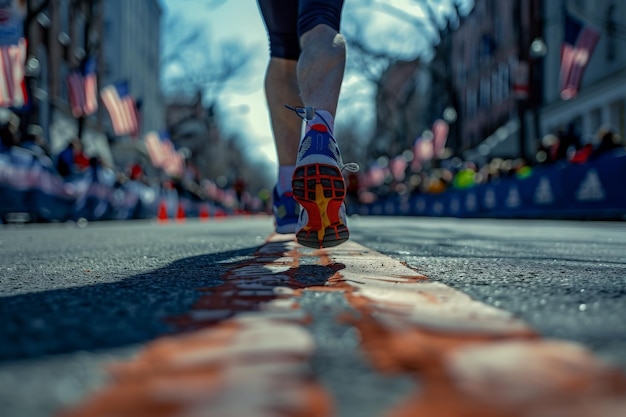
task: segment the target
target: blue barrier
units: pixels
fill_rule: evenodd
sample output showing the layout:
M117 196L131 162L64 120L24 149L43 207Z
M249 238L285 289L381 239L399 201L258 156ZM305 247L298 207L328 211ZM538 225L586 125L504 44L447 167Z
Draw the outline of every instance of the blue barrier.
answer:
M155 217L158 191L139 182L131 181L121 184L115 184L114 172L101 168L89 169L82 173L73 175L65 179L60 176L47 156L38 154L22 147L12 147L9 151L0 153L0 220L5 221L9 215L17 213L25 221L40 222L77 220L81 218L89 220L120 220Z
M348 212L368 215L425 216L471 218L485 217L516 218L600 219L626 219L626 187L622 184L626 179L626 151L620 150L583 164L560 163L548 166L535 167L531 176L523 179L508 178L462 190L449 190L441 194L388 195L370 204L348 204ZM55 170L50 159L23 148L14 147L8 152L0 153L0 220L5 220L9 213L26 213L30 221L63 221L84 218L88 220L118 220L152 218L157 216L160 204L165 204L168 218L175 218L180 204L188 217L197 217L208 210L212 216L231 213L217 202L196 201L188 198L180 198L174 190L168 191L133 181L115 185L111 170L87 171L64 180Z
M65 183L54 168L52 162L49 158L36 155L29 150L18 147L12 147L8 153L0 153L0 216L4 217L7 213L27 213L32 221L49 221L68 217L72 211L74 198L67 188Z
M370 204L362 204L351 208L352 212L364 215L394 215L472 218L483 217L514 218L594 219L626 219L626 151L618 150L583 164L563 162L548 166L535 167L531 176L523 179L507 178L461 190L452 189L440 194L390 195Z

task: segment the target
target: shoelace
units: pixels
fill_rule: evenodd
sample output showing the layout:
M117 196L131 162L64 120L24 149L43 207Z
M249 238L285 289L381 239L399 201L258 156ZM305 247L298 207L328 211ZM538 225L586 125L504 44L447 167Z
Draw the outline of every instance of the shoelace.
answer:
M318 113L314 107L306 107L298 106L294 107L287 104L285 104L285 107L293 111L303 120L307 122L313 119L317 115L324 123L328 129L329 134L333 140L337 141L334 136L330 133L332 130L328 122ZM341 171L358 172L360 168L358 164L354 162L344 163L340 155L338 163Z

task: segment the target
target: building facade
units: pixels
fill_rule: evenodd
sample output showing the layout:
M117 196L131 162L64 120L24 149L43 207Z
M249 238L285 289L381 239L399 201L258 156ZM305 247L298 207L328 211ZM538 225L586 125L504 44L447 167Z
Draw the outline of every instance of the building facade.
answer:
M160 86L160 26L162 11L157 0L128 1L124 0L107 0L104 5L103 34L105 40L103 48L103 71L101 75L102 86L124 80L129 82L130 94L139 102L140 120L140 134L153 130L159 130L165 128L165 108Z
M557 1L527 0L477 0L472 13L465 18L460 28L452 34L453 50L452 65L454 89L460 118L457 126L462 154L467 159L483 162L493 157L524 157L532 162L544 136L571 126L580 134L583 143L593 141L595 133L602 127L609 126L624 138L625 132L626 64L626 28L622 23L626 17L626 4L613 0L567 0ZM597 43L589 55L577 54L577 59L589 59L583 72L578 93L570 98L561 95L561 53L565 37L566 15L572 16L585 26L592 27L599 35Z
M165 128L164 107L160 91L159 76L160 26L161 10L156 0L129 1L115 0L30 0L28 4L24 24L28 46L26 72L31 104L20 116L24 125L37 124L41 126L51 154L58 154L74 137L80 137L86 154L101 158L109 167L119 164L110 144L120 141L130 141L130 138L115 138L112 134L110 119L100 99L97 112L89 116L77 119L71 114L66 77L71 71L77 69L88 57L96 60L98 89L125 78L130 82L131 94L142 101L140 135L149 130Z
M26 80L29 90L30 104L20 115L23 125L34 123L41 126L50 151L53 155L59 152L74 138L80 136L86 152L94 156L100 156L108 165L113 163L102 122L106 114L102 108L92 115L80 120L73 118L70 106L66 78L69 72L79 67L85 58L98 55L102 30L102 1L39 0L29 2L25 20L25 35L28 41L28 47L26 69ZM98 61L98 72L102 64Z
M537 36L536 13L540 6L540 0L521 1L517 0L476 0L473 10L464 20L458 30L452 34L452 80L457 101L459 118L457 127L460 152L471 159L473 150L488 139L492 145L506 138L511 142L512 132L518 130L517 118L531 97L529 80L533 69L529 67L529 47L533 39ZM518 143L514 143L507 151L513 153L519 153ZM541 101L540 97L534 96L532 100ZM485 146L480 151L485 152Z
M588 64L584 72L578 94L574 98L564 99L560 94L560 51L564 30L564 22L563 9L559 2L545 2L545 39L548 51L543 63L545 78L543 85L545 103L540 112L540 123L543 133L548 133L571 123L581 135L583 143L595 140L595 134L601 127L610 127L622 138L626 137L626 25L622 22L626 21L626 3L614 0L570 0L565 3L568 13L595 30L599 35L596 46L589 58Z

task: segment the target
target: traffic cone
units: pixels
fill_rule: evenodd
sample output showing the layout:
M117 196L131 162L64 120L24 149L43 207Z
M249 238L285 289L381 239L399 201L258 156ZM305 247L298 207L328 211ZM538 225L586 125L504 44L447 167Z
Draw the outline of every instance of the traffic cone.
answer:
M176 221L180 223L184 222L186 216L183 204L182 202L179 202L178 205L176 217Z
M199 213L199 217L201 221L205 222L209 220L210 217L208 205L204 204L200 205Z
M167 209L167 205L166 201L162 199L159 203L158 207L157 220L160 223L166 223L169 221L168 216Z
M219 208L217 208L214 216L217 220L223 220L227 215L225 211Z

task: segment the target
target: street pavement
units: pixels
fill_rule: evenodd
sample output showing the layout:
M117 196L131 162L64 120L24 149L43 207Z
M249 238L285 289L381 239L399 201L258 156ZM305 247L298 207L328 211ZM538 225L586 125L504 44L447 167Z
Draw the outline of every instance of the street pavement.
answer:
M271 217L242 217L162 223L148 221L2 226L0 232L0 415L5 417L187 415L401 416L626 415L626 222L569 222L529 220L351 217L351 241L332 250L314 251L295 244L292 236L273 235Z

